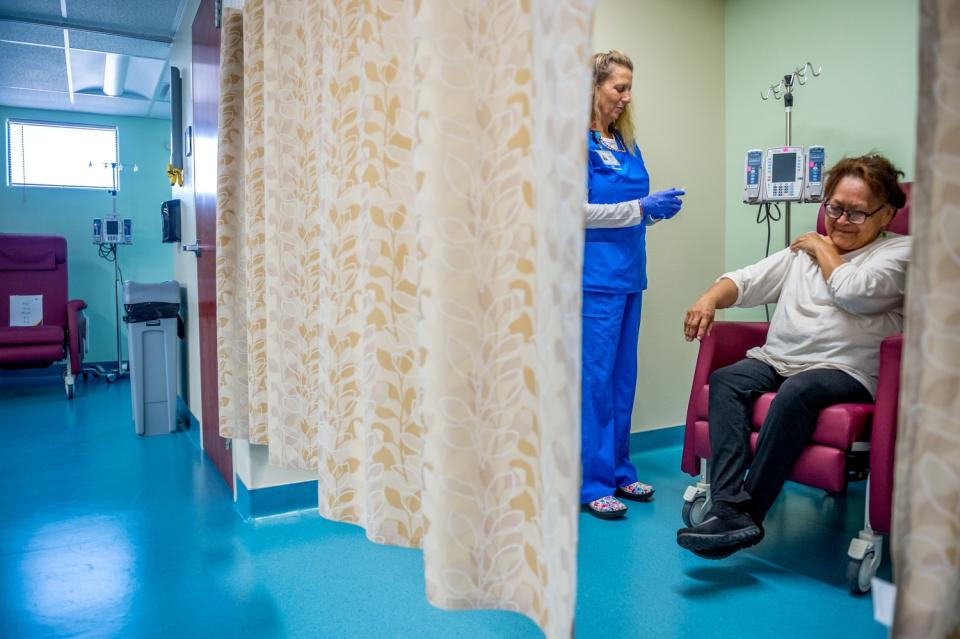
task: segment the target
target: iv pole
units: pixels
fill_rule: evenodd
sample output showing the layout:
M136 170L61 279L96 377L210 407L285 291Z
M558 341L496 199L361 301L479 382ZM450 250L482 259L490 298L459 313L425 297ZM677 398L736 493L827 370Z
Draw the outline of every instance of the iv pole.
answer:
M108 250L113 253L114 273L114 290L116 334L116 368L107 372L107 380L111 383L120 377L125 377L128 373L123 364L121 346L121 320L120 307L121 277L119 265L118 248L117 243L111 243ZM111 192L113 203L112 213L115 219L117 215L116 202L120 167L119 163L113 163L114 181L114 188Z
M121 341L121 326L120 295L122 291L122 272L120 268L118 256L118 246L117 242L104 243L94 240L99 246L99 257L103 258L114 263L114 284L116 359L116 367L108 370L102 364L84 364L82 371L85 380L90 373L96 377L104 375L109 383L129 375L129 367L125 366L122 358ZM119 185L119 174L125 166L118 162L103 163L104 168L111 167L113 172L113 188L107 190L112 197L112 218L122 224L117 215L117 200ZM134 173L139 170L138 164L132 166ZM94 162L90 161L89 166L94 166Z
M113 382L119 377L125 376L128 373L123 365L121 346L121 318L119 306L120 286L120 277L118 259L117 244L112 244L111 249L113 253L114 270L115 308L116 334L116 350L117 356L116 365L116 369L107 372L107 378L108 382Z
M801 85L806 84L808 69L814 77L818 77L822 71L822 66L815 69L809 61L802 66L796 69L791 73L783 76L782 80L778 83L769 87L765 93L761 91L761 99L767 101L772 95L776 100L783 99L785 112L785 146L791 146L792 138L792 124L793 90L795 81ZM789 246L791 242L791 201L786 201L785 206L785 246Z

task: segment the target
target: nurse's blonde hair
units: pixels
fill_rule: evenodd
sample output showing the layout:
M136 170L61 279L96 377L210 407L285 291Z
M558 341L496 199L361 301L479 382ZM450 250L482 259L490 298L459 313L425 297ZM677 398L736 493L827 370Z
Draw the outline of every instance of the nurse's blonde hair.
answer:
M634 68L632 61L626 54L618 50L611 50L605 53L594 53L593 59L592 122L599 122L600 117L597 99L597 88L607 80L612 73L614 65L625 67L632 72ZM623 111L613 124L613 128L620 135L627 150L633 154L635 150L635 133L632 115L632 102L627 104ZM608 134L605 130L602 134Z

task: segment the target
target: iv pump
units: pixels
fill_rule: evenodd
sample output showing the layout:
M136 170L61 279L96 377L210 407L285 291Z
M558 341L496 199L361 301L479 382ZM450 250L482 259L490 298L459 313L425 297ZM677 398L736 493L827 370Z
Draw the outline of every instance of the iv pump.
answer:
M779 202L797 202L814 203L822 201L824 190L824 179L826 159L825 147L821 145L812 145L805 151L800 147L776 147L764 151L760 149L751 149L746 152L744 164L743 183L743 202L750 204L765 204Z

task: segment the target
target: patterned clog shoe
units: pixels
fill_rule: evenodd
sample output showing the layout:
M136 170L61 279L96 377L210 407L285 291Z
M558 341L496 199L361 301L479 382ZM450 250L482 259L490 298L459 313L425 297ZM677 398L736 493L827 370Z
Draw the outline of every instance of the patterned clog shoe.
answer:
M611 519L623 517L627 511L627 506L613 496L605 496L582 505L582 508L587 512L601 519Z
M616 496L625 499L643 502L648 501L653 497L655 490L653 486L637 481L628 485L620 487L616 490Z

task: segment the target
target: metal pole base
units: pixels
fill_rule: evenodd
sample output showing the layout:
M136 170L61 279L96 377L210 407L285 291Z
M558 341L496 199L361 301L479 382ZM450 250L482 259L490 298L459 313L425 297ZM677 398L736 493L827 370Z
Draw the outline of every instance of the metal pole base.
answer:
M130 376L128 362L122 362L119 368L114 368L106 371L105 376L108 382L111 383L120 378L125 378Z

